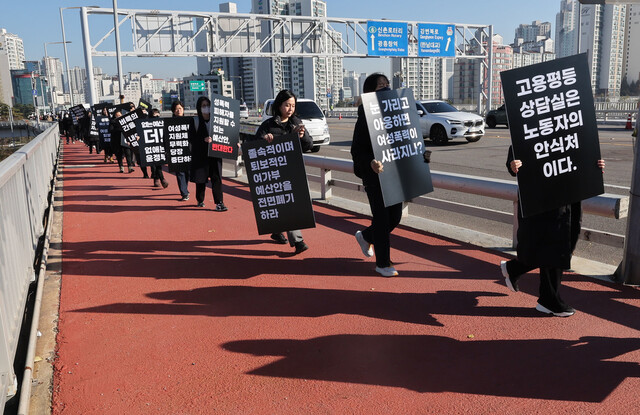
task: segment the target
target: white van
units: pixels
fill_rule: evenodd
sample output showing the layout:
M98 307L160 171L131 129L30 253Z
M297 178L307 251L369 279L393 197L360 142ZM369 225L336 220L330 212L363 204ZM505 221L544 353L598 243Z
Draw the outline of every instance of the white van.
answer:
M330 144L330 138L328 126L324 113L313 100L301 98L297 100L295 115L300 118L310 136L312 137L314 146L310 152L319 152L320 146ZM263 114L263 121L273 116L272 109L272 105L275 99L270 99L265 102Z

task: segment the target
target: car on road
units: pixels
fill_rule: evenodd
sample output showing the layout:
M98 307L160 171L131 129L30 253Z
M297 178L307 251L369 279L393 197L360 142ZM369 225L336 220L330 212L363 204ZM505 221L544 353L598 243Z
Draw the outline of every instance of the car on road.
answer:
M486 120L486 124L488 128L495 128L499 124L504 125L508 127L508 123L505 105L503 105L496 109L492 110L487 113Z
M297 101L295 113L301 120L309 134L313 140L313 147L310 152L318 152L321 146L330 144L330 137L328 125L324 114L315 101L309 99L299 98ZM263 121L273 116L272 107L274 99L270 99L265 102L264 109L262 117Z
M484 134L484 121L482 117L476 114L460 111L446 102L438 100L416 101L417 111L420 117L420 124L422 131L423 138L430 138L435 144L442 145L446 144L449 140L457 138L464 138L469 142L475 142L481 139Z
M239 117L242 118L249 118L249 113L248 108L246 104L242 103L239 108Z

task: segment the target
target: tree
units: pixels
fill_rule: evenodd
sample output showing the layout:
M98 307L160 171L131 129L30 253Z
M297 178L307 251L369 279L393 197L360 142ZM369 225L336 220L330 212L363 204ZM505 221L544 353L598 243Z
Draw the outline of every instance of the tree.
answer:
M622 96L627 96L631 95L631 89L626 76L622 81L621 83L620 94ZM632 84L633 86L633 81Z
M6 104L2 102L0 102L0 118L1 118L5 119L9 117L10 107Z

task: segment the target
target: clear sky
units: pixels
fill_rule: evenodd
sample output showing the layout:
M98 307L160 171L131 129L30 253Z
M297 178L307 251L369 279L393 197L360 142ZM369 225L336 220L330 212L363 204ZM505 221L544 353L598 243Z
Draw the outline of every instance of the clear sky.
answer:
M555 27L555 16L560 6L560 0L448 0L326 0L329 17L343 17L369 19L385 19L414 21L494 25L494 32L503 36L505 43L512 43L516 26L525 23L529 24L534 20L552 22L552 38ZM113 0L32 0L28 1L2 0L0 7L0 27L23 38L27 61L41 59L44 55L44 42L62 41L59 8L92 5L109 8L113 5ZM123 58L123 72L133 71L152 74L157 78L182 77L196 71L196 58ZM118 9L148 9L186 11L218 11L218 5L225 1L207 0L194 1L190 0L171 1L165 0L118 0ZM84 66L79 10L63 11L67 40L74 42L68 45L70 66ZM345 68L359 72L387 71L389 64L387 59L347 59L344 64ZM89 21L92 28L91 36L93 44L113 26L113 19L99 19ZM117 74L115 58L93 58L94 66L100 66L106 74ZM47 45L47 53L64 61L63 45ZM237 0L239 13L250 13L251 0ZM122 43L131 39L132 33L121 30ZM115 44L112 36L107 42Z

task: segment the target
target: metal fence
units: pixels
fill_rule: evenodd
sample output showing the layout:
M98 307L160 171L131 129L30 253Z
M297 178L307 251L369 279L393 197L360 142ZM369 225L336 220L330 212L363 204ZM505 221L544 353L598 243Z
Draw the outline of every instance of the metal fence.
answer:
M517 184L511 181L459 174L431 171L433 187L458 192L505 200L513 202L513 213L509 213L432 198L428 196L423 196L413 199L411 203L443 209L471 216L513 225L512 240L512 247L516 246L517 222ZM310 155L304 154L305 166L320 168L320 175L311 175L307 169L309 180L320 183L321 199L331 198L332 187L336 187L364 192L363 186L359 183L332 178L332 171L344 172L353 174L353 162L349 160ZM583 213L618 219L626 218L629 204L629 197L610 194L604 194L582 201ZM582 228L581 238L593 242L622 248L624 243L624 236L591 229Z
M13 367L29 286L35 279L34 260L37 247L44 230L44 214L48 206L48 195L50 191L60 143L58 125L54 123L32 141L0 163L0 408L4 408L5 400L16 392L16 378Z

